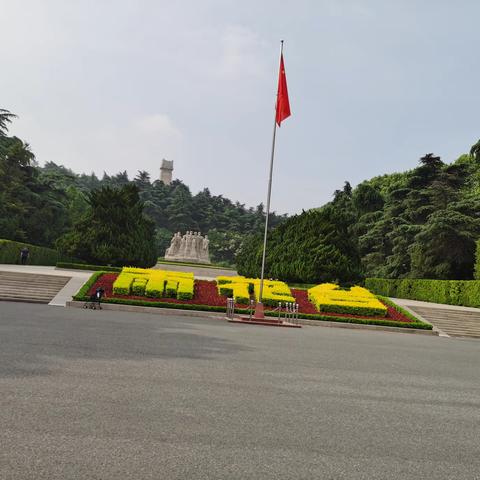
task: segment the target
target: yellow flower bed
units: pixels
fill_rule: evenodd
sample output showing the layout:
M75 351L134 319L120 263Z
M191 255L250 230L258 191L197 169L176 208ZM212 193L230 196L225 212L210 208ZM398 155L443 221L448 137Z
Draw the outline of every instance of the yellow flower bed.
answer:
M154 298L169 297L185 300L189 300L193 298L194 292L194 277L193 273L177 272L172 271L124 267L119 275L113 285L113 293L119 295L143 295Z
M371 292L364 288L356 286L348 290L339 289L338 285L326 283L313 287L308 290L308 298L314 304L318 311L323 312L340 313L370 316L385 316L387 313L387 307L380 302Z
M258 301L260 290L260 279L254 279L241 276L220 276L216 278L219 295L232 296L236 303L248 303L250 299L250 291L252 291L256 300ZM264 280L264 285L262 295L262 301L265 305L277 307L279 302L289 302L294 303L295 301L287 284L279 281Z

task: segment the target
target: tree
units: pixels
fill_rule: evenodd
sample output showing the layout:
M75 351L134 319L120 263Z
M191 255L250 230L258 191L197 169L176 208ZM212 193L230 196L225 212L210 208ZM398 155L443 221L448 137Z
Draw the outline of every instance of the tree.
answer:
M6 136L6 135L8 131L8 126L7 124L11 123L13 118L16 118L16 115L7 110L3 109L0 109L0 137L2 136Z
M148 172L139 170L137 175L134 180L134 183L138 186L140 190L148 188L150 185L150 175Z
M352 199L355 207L359 215L363 215L363 214L376 211L381 210L384 204L384 200L380 192L374 187L368 183L364 182L357 186L352 195Z
M415 237L415 241L411 247L412 265L411 277L416 278L449 279L471 279L473 275L473 270L475 258L475 242L480 233L480 220L457 210L455 205L451 205L447 209L438 211L432 214L423 228Z
M339 281L343 283L349 283L358 279L360 271L360 260L356 246L356 241L348 232L349 224L347 214L342 213L339 207L328 205L321 209L308 211L290 218L269 232L266 261L266 276L287 281L311 283L329 281ZM242 245L237 257L237 266L239 273L249 276L259 276L261 264L262 244L262 234L249 237Z
M209 245L211 253L211 260L216 263L231 265L235 264L235 259L240 250L244 237L243 235L234 231L220 232L216 229L212 229L208 231Z
M477 161L480 161L480 139L471 147L470 151L470 155Z
M51 246L55 239L65 232L69 225L69 220L67 210L64 204L66 194L41 178L35 162L35 158L28 145L16 137L0 136L0 238L5 238L13 240L24 241L44 246Z
M75 224L72 230L57 241L57 246L60 251L83 259L92 263L125 266L152 267L156 262L157 254L155 239L154 223L143 215L143 205L139 198L138 189L135 185L130 184L120 188L104 187L89 194L88 201L90 207L84 218Z
M172 194L171 200L166 210L168 217L168 222L169 226L176 226L175 230L183 231L190 230L195 230L199 227L193 222L192 215L192 197L189 189L185 185L181 184L176 186Z

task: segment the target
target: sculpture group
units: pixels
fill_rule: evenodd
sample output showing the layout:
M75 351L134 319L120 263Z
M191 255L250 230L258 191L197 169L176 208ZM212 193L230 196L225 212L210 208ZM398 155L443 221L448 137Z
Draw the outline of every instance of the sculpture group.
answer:
M199 232L188 231L183 237L179 231L173 237L171 241L170 247L166 249L165 256L165 260L180 261L186 261L198 263L210 263L209 252L209 243L208 236L203 237Z

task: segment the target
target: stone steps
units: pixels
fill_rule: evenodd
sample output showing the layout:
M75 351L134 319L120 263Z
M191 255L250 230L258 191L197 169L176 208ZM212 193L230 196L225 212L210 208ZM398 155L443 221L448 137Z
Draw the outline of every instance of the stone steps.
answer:
M422 306L412 306L409 306L409 308L420 315L428 321L448 335L456 337L465 337L480 338L480 310L477 312L459 310L435 308Z
M34 274L13 272L0 271L0 300L7 301L29 302L38 303L49 303L66 284L70 279L70 277L51 275Z

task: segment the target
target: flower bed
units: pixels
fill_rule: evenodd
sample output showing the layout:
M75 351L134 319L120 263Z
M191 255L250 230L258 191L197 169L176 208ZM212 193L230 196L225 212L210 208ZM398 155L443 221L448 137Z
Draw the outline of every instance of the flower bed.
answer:
M122 303L143 306L152 306L168 308L177 308L195 310L225 311L226 303L226 298L219 294L216 281L196 280L194 286L194 297L190 300L182 300L175 298L150 298L138 295L113 295L113 285L119 274L115 273L105 273L97 272L87 283L90 287L81 291L76 300L85 300L100 287L104 289L106 297L104 301L108 303ZM292 294L299 306L299 317L306 319L393 326L405 326L426 329L431 329L430 325L424 324L386 299L380 297L380 301L388 309L385 317L381 319L358 315L334 313L325 313L319 314L315 307L308 299L308 294L307 290L291 289ZM243 304L235 304L237 312L244 314L248 312ZM268 306L266 312L273 311Z
M92 295L99 286L105 290L105 296L107 300L112 298L138 300L153 304L158 303L168 303L182 305L203 305L220 307L225 308L226 303L225 298L218 294L216 283L214 281L196 280L194 286L194 292L193 299L189 300L183 300L175 298L160 299L138 295L123 295L113 294L113 284L118 277L118 273L105 273L89 288L88 295ZM242 305L237 305L237 307L242 308Z

